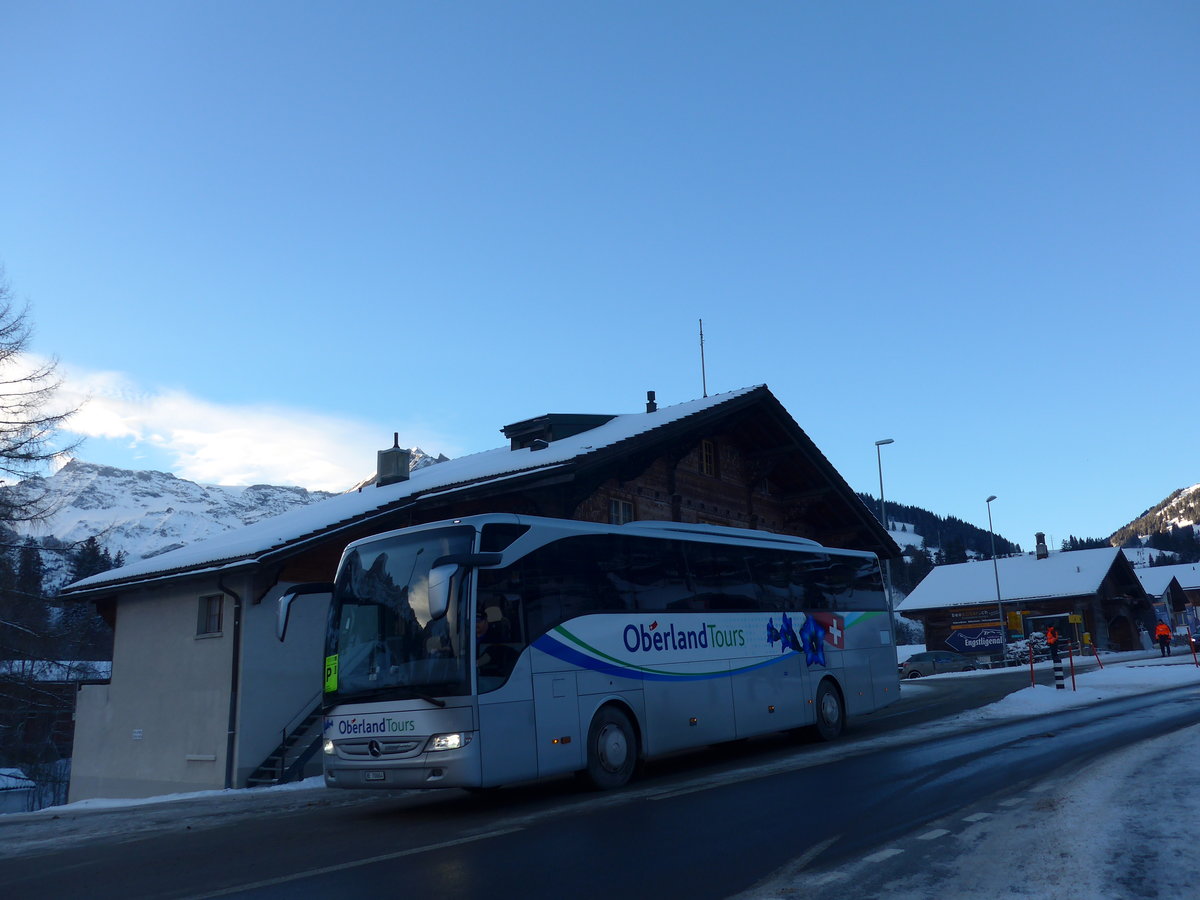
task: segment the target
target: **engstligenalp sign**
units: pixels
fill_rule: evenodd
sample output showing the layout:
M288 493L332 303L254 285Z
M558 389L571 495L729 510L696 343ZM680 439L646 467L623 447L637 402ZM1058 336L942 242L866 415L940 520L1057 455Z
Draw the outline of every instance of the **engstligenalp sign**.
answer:
M954 651L962 653L1001 653L1002 639L1002 633L1000 627L994 627L960 628L953 630L944 642Z

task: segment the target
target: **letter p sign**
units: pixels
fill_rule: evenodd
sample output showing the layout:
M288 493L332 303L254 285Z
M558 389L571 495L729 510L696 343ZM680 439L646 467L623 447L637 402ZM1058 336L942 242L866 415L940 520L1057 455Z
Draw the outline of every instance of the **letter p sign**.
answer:
M325 664L324 691L326 693L336 692L338 683L338 657L336 654L331 656L326 657Z

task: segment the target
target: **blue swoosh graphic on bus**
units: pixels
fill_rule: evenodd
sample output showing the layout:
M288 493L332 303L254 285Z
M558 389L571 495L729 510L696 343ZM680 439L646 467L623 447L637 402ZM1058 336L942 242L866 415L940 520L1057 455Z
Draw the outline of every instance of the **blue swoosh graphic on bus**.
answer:
M782 657L765 660L743 667L706 672L692 673L672 672L624 663L589 646L561 628L553 629L597 656L593 656L567 645L547 633L534 640L533 647L572 665L620 677L658 681L681 681L708 680L751 671L788 661L796 653L790 653Z

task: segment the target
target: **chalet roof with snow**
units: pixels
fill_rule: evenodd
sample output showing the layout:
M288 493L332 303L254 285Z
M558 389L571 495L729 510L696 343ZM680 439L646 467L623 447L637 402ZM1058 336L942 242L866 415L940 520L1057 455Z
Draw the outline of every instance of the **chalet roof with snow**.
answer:
M1155 597L1160 597L1165 593L1172 579L1177 579L1180 586L1184 591L1200 589L1200 562L1174 565L1149 567L1135 570L1138 577L1148 594Z
M976 560L961 564L936 566L896 609L900 613L997 603L997 574L1000 596L1005 603L1042 599L1062 598L1095 594L1114 571L1136 591L1141 589L1129 561L1118 548L1097 549L1052 553L1046 559L1037 559L1034 554L998 559L995 569L991 560Z
M823 490L834 492L859 538L857 545L887 556L900 552L887 533L764 384L644 412L609 416L550 415L528 420L503 429L510 445L413 470L407 480L378 486L374 484L198 542L193 545L82 579L61 591L67 597L90 597L122 587L188 574L228 571L271 561L378 520L381 527L394 527L395 513L448 498L470 498L544 482L547 478L570 479L591 466L623 460L660 441L756 407L776 431L785 434L790 445L800 450Z
M28 790L36 787L36 783L25 775L23 771L17 768L0 768L0 791L21 790Z

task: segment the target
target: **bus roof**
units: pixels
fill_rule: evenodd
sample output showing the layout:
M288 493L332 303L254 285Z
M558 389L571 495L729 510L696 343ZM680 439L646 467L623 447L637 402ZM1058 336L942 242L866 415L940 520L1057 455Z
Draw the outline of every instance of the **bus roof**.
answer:
M772 532L701 523L693 524L662 520L639 520L628 523L623 527L634 529L651 529L657 531L667 531L749 540L767 541L818 547L823 546L818 542L797 536L780 534Z
M797 536L702 523L694 524L660 520L640 520L620 525L506 513L488 513L415 525L407 528L391 530L357 540L347 546L345 550L403 533L411 533L453 526L465 525L478 528L490 523L504 523L538 527L566 534L615 534L635 532L661 539L672 537L729 542L784 545L797 550L818 550L829 553L875 559L876 555L868 551L826 547L818 542Z

